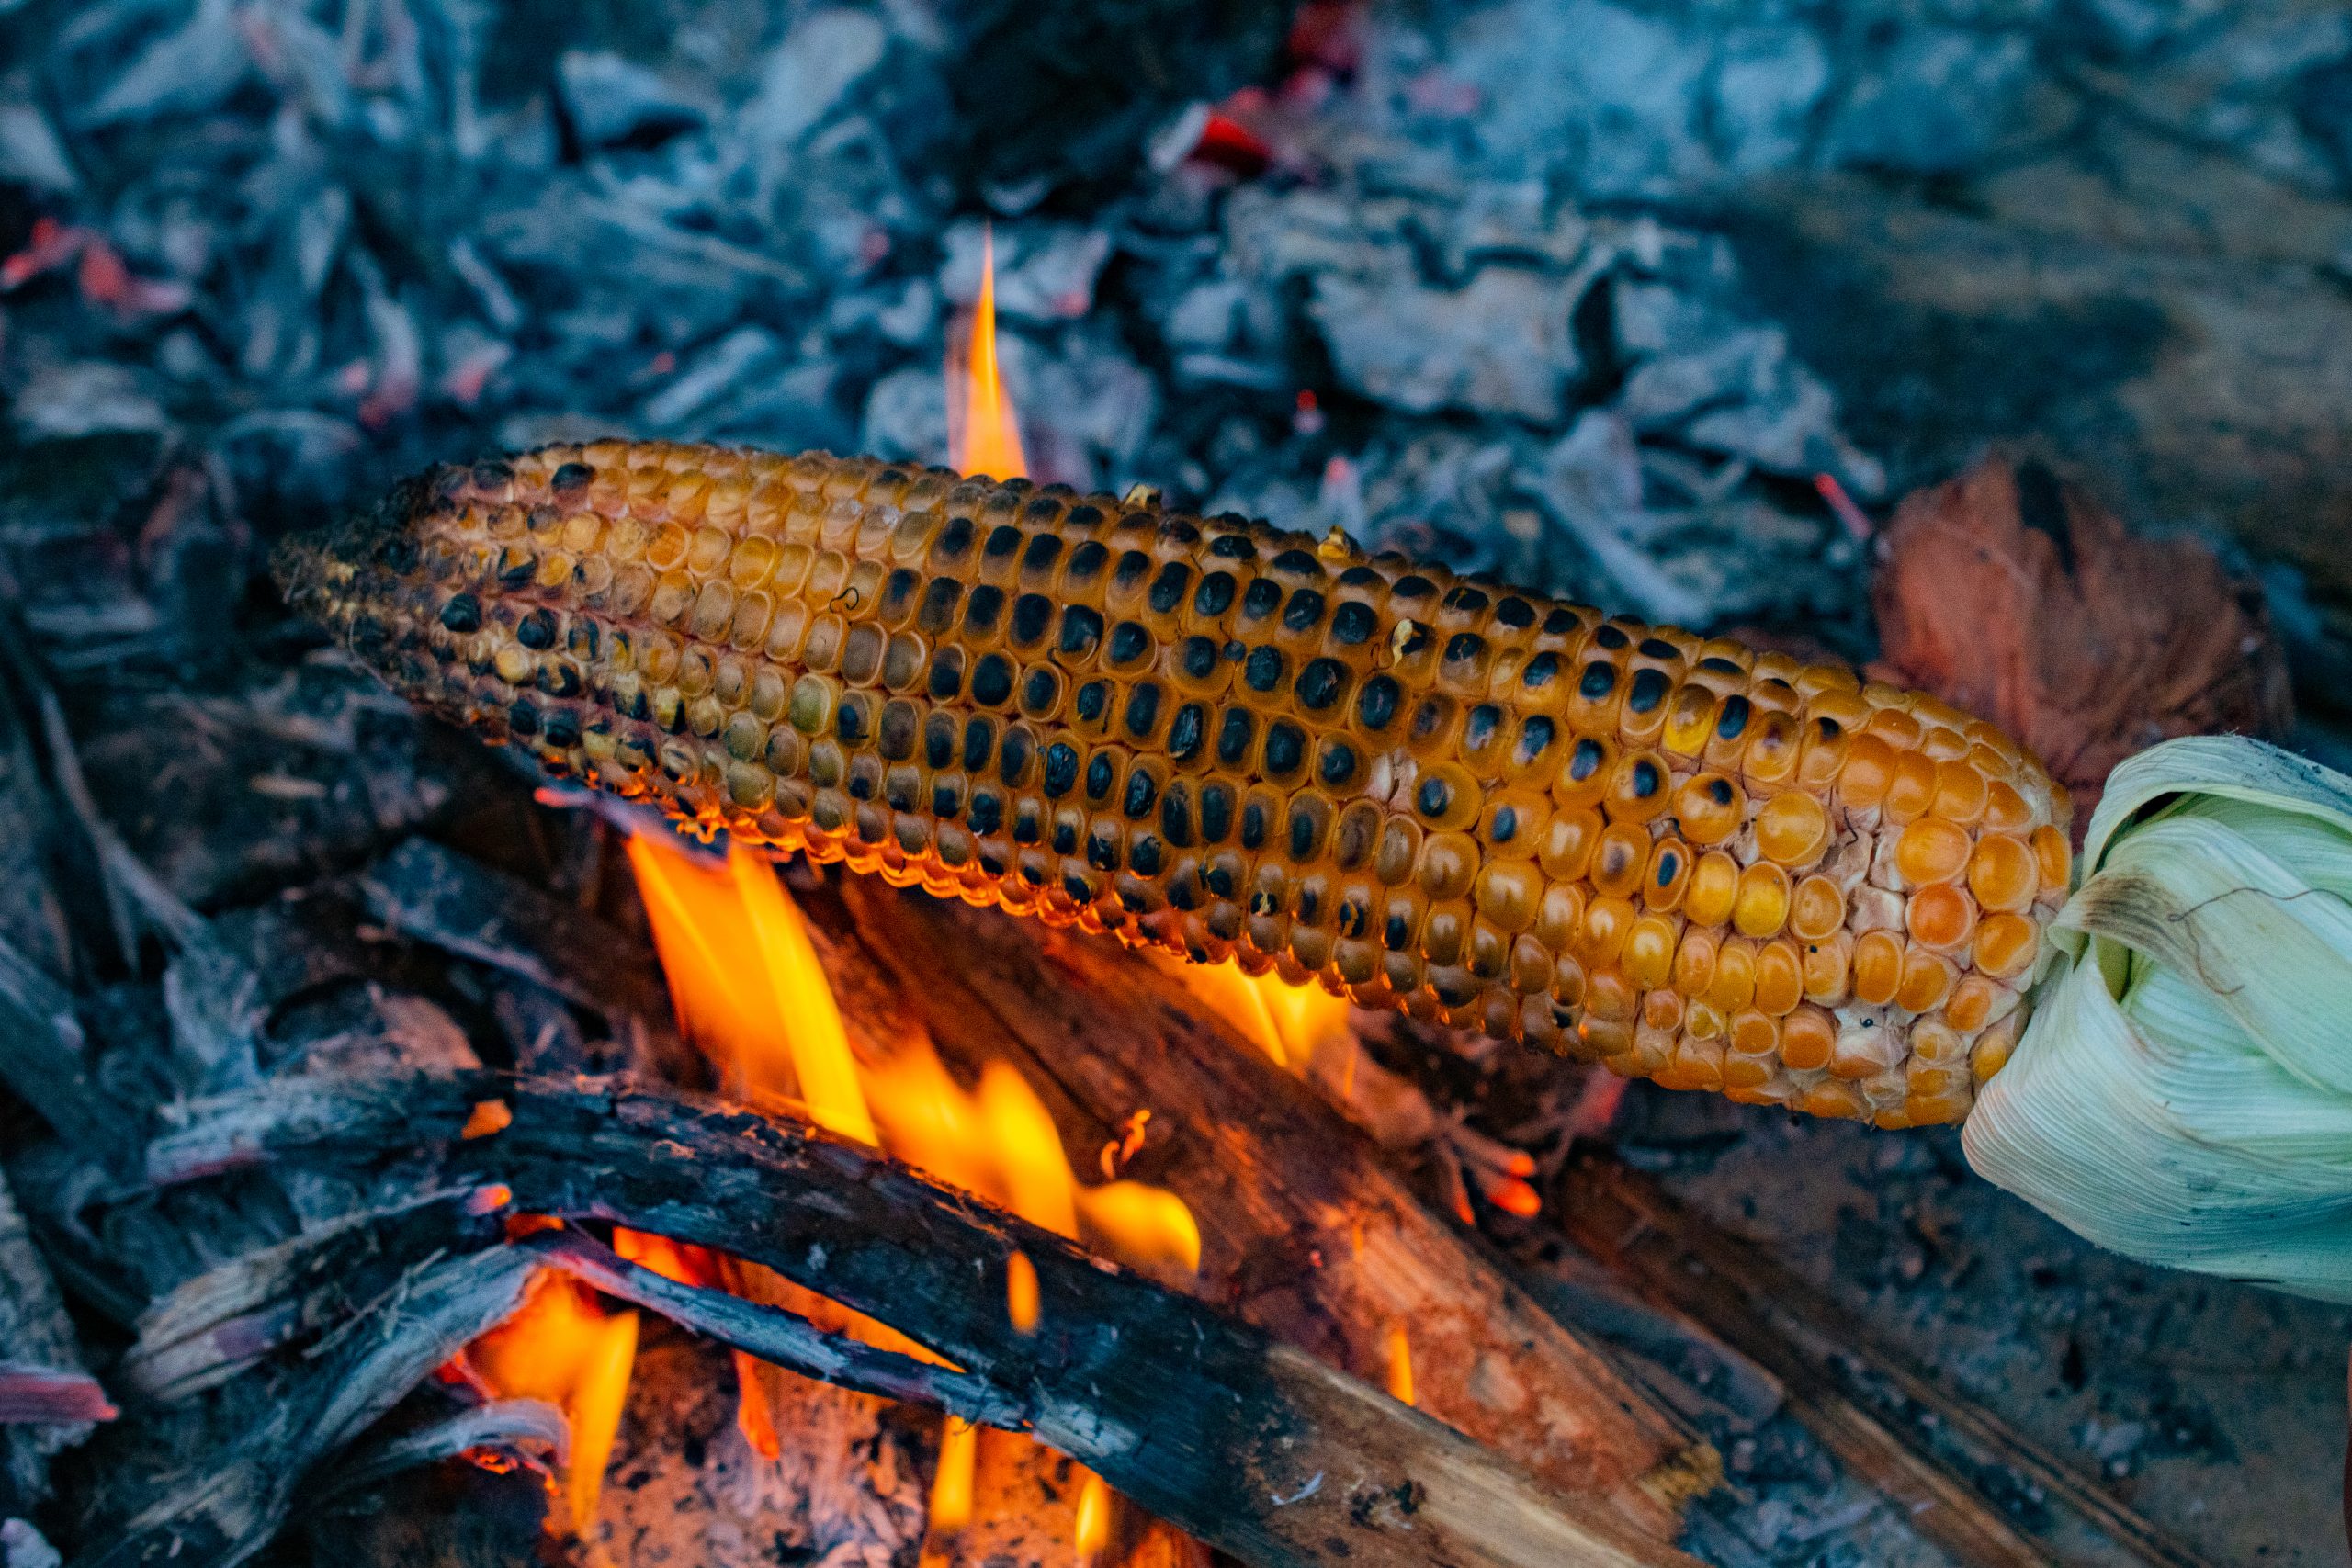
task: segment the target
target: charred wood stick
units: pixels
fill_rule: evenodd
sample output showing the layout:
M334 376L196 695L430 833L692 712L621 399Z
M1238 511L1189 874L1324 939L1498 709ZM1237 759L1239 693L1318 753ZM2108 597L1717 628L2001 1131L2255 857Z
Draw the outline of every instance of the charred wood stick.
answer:
M71 995L0 937L0 1079L61 1135L96 1142L103 1150L128 1152L137 1146L139 1135L133 1116L91 1077L85 1060L85 1038Z
M367 870L361 882L368 908L384 924L405 935L513 974L615 1019L632 1015L659 1024L670 1015L666 990L644 947L594 917L536 887L422 839L411 839Z
M1927 1378L1853 1328L1852 1314L1766 1254L1682 1204L1646 1178L1611 1162L1589 1161L1572 1168L1558 1213L1570 1237L1668 1310L1679 1314L1771 1373L1787 1390L1791 1410L1827 1447L1887 1495L1905 1506L1912 1528L1973 1568L2044 1563L2047 1556L1973 1485L1972 1469L2013 1471L2110 1542L2126 1559L2155 1568L2213 1568L1991 1412ZM1934 1417L1940 1437L1957 1443L1968 1461L1959 1466L1873 1413L1873 1381Z
M537 1399L498 1400L469 1408L414 1431L360 1445L322 1478L316 1492L322 1501L372 1490L392 1475L477 1450L494 1449L524 1456L544 1450L560 1462L569 1450L570 1427L560 1409Z
M112 1419L116 1413L103 1388L82 1369L74 1330L51 1277L35 1247L5 1177L0 1177L0 1508L26 1507L45 1495L50 1456L87 1435L89 1423Z
M350 1443L463 1345L511 1315L523 1300L538 1262L526 1249L499 1247L424 1265L408 1273L403 1288L272 1383L248 1392L254 1397L215 1412L170 1412L118 1425L101 1437L94 1461L107 1483L86 1501L93 1538L76 1568L136 1568L169 1561L177 1568L232 1568L265 1547L285 1523L300 1488L319 1464Z
M369 1162L435 1145L450 1179L502 1185L526 1211L614 1222L731 1252L893 1326L994 1386L1041 1439L1091 1466L1146 1508L1259 1568L1347 1560L1352 1567L1690 1564L1688 1557L1640 1539L1598 1503L1560 1494L1461 1435L1290 1348L874 1153L802 1124L673 1094L471 1075L447 1079L347 1080L192 1105L187 1126L152 1145L148 1171L161 1182L261 1158ZM1035 1269L1042 1316L1025 1336L1008 1322L1005 1282L1017 1253ZM507 1100L513 1121L490 1137L459 1138L476 1102L494 1095Z
M1080 1148L1116 1141L1135 1111L1150 1111L1143 1150L1128 1171L1174 1190L1195 1213L1204 1241L1196 1294L1228 1304L1254 1325L1375 1380L1386 1368L1391 1335L1406 1336L1419 1407L1568 1492L1604 1496L1640 1530L1666 1541L1679 1531L1679 1504L1719 1480L1721 1461L1415 1196L1363 1133L1252 1046L1193 992L1114 946L856 878L840 883L858 948L837 948L834 979L848 1020L859 1021L862 992L842 971L862 960L886 967L899 997L952 1060L1020 1062Z

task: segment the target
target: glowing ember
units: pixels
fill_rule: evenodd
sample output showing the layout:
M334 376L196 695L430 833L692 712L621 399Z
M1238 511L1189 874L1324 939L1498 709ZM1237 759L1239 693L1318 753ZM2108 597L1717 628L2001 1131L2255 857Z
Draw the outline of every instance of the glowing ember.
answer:
M1009 1319L1017 1332L1026 1335L1035 1331L1041 1310L1039 1284L1035 1266L1025 1253L1015 1251L1007 1258L1007 1307Z
M632 1368L639 1332L636 1313L606 1313L591 1291L565 1278L542 1274L525 1305L507 1322L472 1343L460 1357L460 1368L471 1380L503 1397L541 1399L562 1409L570 1427L570 1448L562 1484L571 1529L583 1535L594 1521Z
M984 238L982 277L960 364L952 342L946 373L949 390L950 465L962 473L1004 479L1027 476L1028 470L1015 412L1001 382L997 354L992 230Z

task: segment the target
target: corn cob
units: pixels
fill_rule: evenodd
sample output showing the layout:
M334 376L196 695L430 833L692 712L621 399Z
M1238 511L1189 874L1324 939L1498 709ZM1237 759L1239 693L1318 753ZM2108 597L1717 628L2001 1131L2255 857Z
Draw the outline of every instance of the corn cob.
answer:
M661 805L684 822L1000 908L1341 990L1357 1001L1603 1061L1621 1074L1895 1127L1958 1120L2011 1050L2071 869L2064 791L2007 738L1930 697L1532 594L1248 520L865 460L610 441L433 471L332 534L289 546L279 565L290 598L420 705L532 752L547 769Z

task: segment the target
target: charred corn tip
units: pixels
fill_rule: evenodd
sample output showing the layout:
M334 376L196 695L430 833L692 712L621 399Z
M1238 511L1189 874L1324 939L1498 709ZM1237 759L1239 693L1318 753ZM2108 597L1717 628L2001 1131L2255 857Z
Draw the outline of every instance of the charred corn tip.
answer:
M1123 499L859 459L610 441L431 472L341 528L280 553L288 594L416 702L533 752L547 768L659 803L684 820L980 903L1327 986L1362 1002L1604 1061L1620 1073L1893 1126L1958 1120L2011 1049L2070 873L2064 793L2006 737L1929 697L1579 606L1234 516L1185 517L1135 491Z

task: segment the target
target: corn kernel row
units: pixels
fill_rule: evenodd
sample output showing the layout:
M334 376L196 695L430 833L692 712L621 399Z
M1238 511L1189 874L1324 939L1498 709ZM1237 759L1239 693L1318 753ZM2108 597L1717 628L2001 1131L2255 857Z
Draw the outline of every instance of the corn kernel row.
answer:
M549 769L661 803L686 820L966 899L1341 989L1358 1001L1604 1060L1621 1073L1893 1126L1957 1120L2016 1041L2047 923L2071 879L2064 793L2006 737L1929 697L1496 585L1235 517L1188 518L1137 501L831 457L615 441L434 471L327 538L288 550L290 594L414 700L532 752Z

